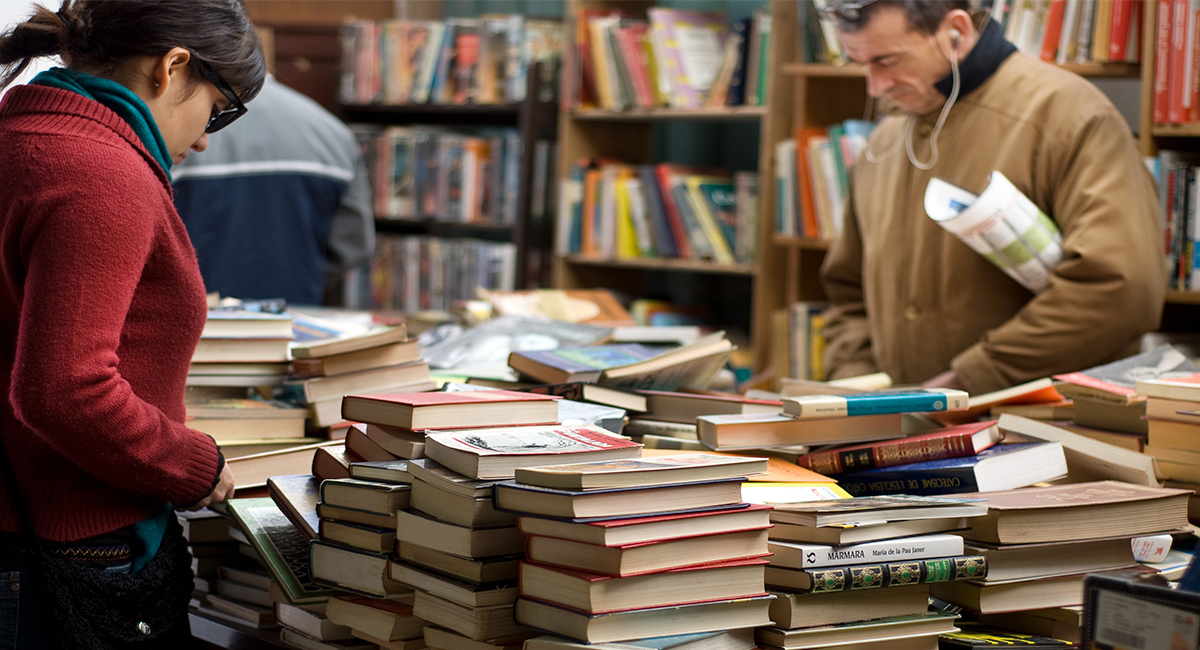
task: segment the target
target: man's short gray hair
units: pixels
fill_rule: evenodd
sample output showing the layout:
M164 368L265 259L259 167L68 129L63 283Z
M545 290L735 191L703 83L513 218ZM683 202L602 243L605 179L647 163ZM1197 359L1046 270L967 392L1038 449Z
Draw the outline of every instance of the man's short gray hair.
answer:
M886 6L898 8L905 14L911 29L928 34L934 34L945 16L955 9L971 11L972 3L968 0L831 0L822 12L836 21L838 30L849 33L855 32L866 26L877 11Z

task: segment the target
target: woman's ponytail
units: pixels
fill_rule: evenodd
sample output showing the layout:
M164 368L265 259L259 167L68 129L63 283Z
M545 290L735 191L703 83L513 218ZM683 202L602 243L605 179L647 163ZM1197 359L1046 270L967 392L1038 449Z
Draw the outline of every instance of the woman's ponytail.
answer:
M66 2L57 13L41 6L35 6L34 14L26 21L17 25L8 32L0 35L0 89L7 87L37 58L69 54L72 45L86 41L85 26L74 10L74 2Z

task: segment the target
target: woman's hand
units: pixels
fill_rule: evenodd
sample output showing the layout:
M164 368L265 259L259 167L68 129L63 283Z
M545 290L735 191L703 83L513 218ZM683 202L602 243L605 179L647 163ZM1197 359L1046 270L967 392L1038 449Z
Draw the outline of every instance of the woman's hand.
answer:
M223 468L216 486L210 494L185 509L189 511L197 511L213 503L217 503L226 501L233 495L235 484L234 476L230 466L226 463Z

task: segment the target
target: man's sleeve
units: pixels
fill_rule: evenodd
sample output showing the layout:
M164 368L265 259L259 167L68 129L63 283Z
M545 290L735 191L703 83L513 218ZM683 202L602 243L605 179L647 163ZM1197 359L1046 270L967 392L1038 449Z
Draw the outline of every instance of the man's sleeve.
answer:
M328 249L329 263L328 272L330 276L338 275L369 260L374 252L375 232L372 196L366 164L355 144L355 174L344 194L337 213L332 221Z
M1110 361L1142 334L1159 326L1166 284L1156 187L1135 147L1131 145L1127 124L1114 109L1090 118L1070 142L1046 143L1059 149L1041 159L1049 168L1037 178L1050 178L1046 191L1030 198L1041 205L1048 205L1063 235L1064 260L1052 272L1050 286L1035 297L1010 320L983 335L980 341L955 357L951 364L959 378L972 392L987 392L1053 374L1086 368Z
M825 366L829 380L878 372L872 351L862 283L862 245L853 203L853 179L843 218L843 231L830 248L821 269L821 278L830 307L825 313L825 326L823 332L826 339Z

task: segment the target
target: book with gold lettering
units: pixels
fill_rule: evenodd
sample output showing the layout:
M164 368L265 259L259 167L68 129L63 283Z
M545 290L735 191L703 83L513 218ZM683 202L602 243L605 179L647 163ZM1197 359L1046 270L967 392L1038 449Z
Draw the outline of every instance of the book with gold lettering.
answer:
M813 594L864 590L953 581L982 579L988 572L987 558L981 555L963 555L951 557L911 560L876 562L844 566L807 569L797 569L775 566L766 567L765 585L788 591Z
M1067 464L1061 443L1054 442L995 445L973 456L914 463L838 475L839 485L853 496L866 496L890 494L933 495L1015 489L1067 475Z

